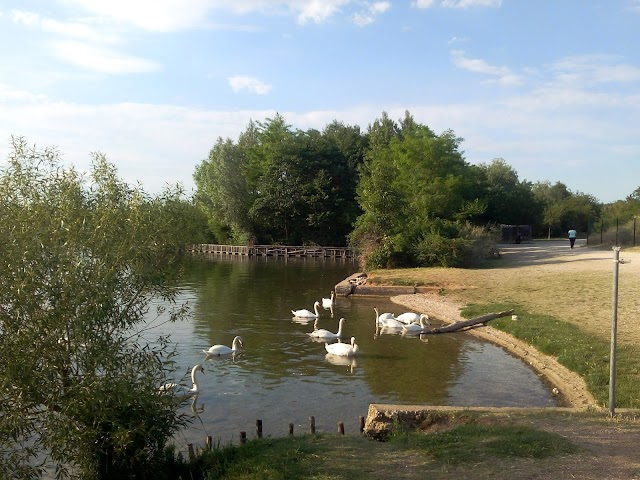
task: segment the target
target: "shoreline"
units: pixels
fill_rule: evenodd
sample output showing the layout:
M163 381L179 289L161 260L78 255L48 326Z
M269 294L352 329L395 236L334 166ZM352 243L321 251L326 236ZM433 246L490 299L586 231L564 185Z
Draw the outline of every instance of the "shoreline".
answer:
M526 362L539 374L543 375L568 407L585 409L589 408L598 409L595 399L588 390L584 381L580 376L563 366L554 358L540 352L532 346L488 325L469 329L466 332L491 342L497 345ZM452 323L464 320L460 314L461 305L451 301L447 301L434 294L422 293L413 293L390 296L390 300L409 309L426 314L447 323Z

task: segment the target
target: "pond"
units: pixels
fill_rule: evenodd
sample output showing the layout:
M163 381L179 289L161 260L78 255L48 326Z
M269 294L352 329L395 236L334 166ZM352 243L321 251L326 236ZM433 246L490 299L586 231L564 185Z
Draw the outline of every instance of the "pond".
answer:
M349 260L294 258L208 256L190 260L181 287L180 301L187 301L193 311L188 321L157 326L155 333L170 334L179 352L180 373L186 373L194 364L203 364L205 372L197 377L200 391L192 406L197 415L193 425L179 435L178 444L192 443L202 445L207 435L222 445L238 442L242 430L252 439L256 432L256 420L262 421L264 435L286 436L291 422L296 433L308 433L310 415L315 418L317 431L336 432L338 422L344 422L345 433L357 433L360 416L366 416L369 403L419 404L424 405L549 407L558 403L539 376L522 361L496 346L462 332L419 337L396 334L376 335L374 306L381 312L401 313L407 310L383 297L337 297L333 311L320 309L319 327L337 332L339 319L345 317L345 341L354 336L361 352L354 359L327 356L324 344L309 337L314 323L296 320L290 311L304 308L312 310L314 302L329 295L334 286L357 270L356 264ZM230 345L237 334L244 339L243 354L237 358L205 358L204 351L214 344Z

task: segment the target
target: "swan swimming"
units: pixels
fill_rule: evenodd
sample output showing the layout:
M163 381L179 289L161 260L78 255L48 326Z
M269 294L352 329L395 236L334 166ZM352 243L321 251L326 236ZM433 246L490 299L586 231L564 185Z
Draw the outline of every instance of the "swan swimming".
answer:
M388 312L381 314L378 313L378 311L377 307L374 307L374 311L376 312L376 322L381 325L381 321L387 319L393 319L395 318L393 313L388 313Z
M241 336L236 336L233 340L231 348L225 345L215 345L211 346L208 350L202 350L208 356L219 356L231 354L236 353L240 351L240 347L243 347L243 340Z
M397 320L391 314L387 314L379 315L376 307L373 308L376 314L376 327L379 326L390 330L397 329L395 330L401 329L404 325L404 323Z
M312 312L306 309L295 310L291 310L292 314L296 317L301 318L315 318L319 317L319 314L318 309L320 305L320 302L316 301L314 304L314 312Z
M429 318L428 315L411 312L406 312L394 318L406 324L420 324L421 318L425 318L428 322Z
M408 333L417 333L422 332L430 328L430 324L426 315L421 315L419 319L419 324L412 323L403 325L402 331Z
M317 329L312 332L308 333L309 336L317 338L332 339L343 337L342 336L343 325L346 320L342 317L339 321L339 325L337 333L334 333L328 330L324 329Z
M343 356L350 356L355 355L359 352L359 348L355 341L356 341L355 337L351 337L351 341L350 344L338 342L338 343L329 344L325 343L325 348L327 352L334 355Z
M331 290L330 298L322 298L322 307L325 309L331 309L333 306L335 302L335 292Z
M198 364L192 368L191 373L192 387L188 388L183 385L175 383L166 383L158 389L160 393L172 394L178 398L185 398L189 397L198 393L198 387L196 375L198 371L202 372L204 375L204 369L202 365Z

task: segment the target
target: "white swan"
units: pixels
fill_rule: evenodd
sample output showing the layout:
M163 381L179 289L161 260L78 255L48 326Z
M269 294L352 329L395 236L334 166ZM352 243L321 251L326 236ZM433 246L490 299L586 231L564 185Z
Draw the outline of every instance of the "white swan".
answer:
M331 309L333 306L335 302L335 292L331 290L330 298L322 298L322 307L325 309Z
M219 356L231 354L239 352L241 347L243 347L243 340L241 336L236 336L233 340L231 348L225 345L215 345L211 346L208 350L202 350L208 356Z
M325 329L321 329L315 330L307 335L317 338L329 339L333 339L342 337L343 329L343 325L346 320L342 317L339 321L339 325L337 333L334 333L330 331Z
M189 397L198 393L198 387L196 375L198 371L204 373L204 368L199 363L192 368L191 375L192 387L188 388L184 385L179 384L175 383L167 383L159 388L159 392L162 393L172 394L178 398L185 398Z
M320 302L316 301L314 304L314 312L312 312L306 309L295 310L291 310L292 314L296 317L301 318L315 318L319 317L319 314L318 309L320 305Z
M430 324L426 315L421 315L419 319L419 324L412 323L403 325L402 331L408 333L417 333L422 332L430 328Z
M401 314L394 318L406 324L412 324L410 323L418 324L420 323L420 319L424 317L428 322L429 318L426 314L420 314L412 312L406 312Z
M378 311L377 307L373 307L376 314L376 322L381 325L381 321L387 319L394 319L394 314L392 313L388 313L388 312L381 314L378 313Z
M351 340L350 344L338 342L338 343L329 344L325 343L325 348L328 353L333 355L344 356L351 356L355 355L359 352L359 348L355 341L355 337L351 337Z

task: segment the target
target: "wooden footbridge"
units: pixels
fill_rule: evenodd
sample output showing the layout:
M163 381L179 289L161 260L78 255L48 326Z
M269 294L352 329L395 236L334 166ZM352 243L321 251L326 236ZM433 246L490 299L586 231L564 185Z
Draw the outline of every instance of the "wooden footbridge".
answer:
M352 258L353 254L352 249L345 247L298 246L258 245L252 245L248 246L236 245L202 244L194 244L187 247L187 250L196 253L249 256L291 257L310 257L333 258Z

